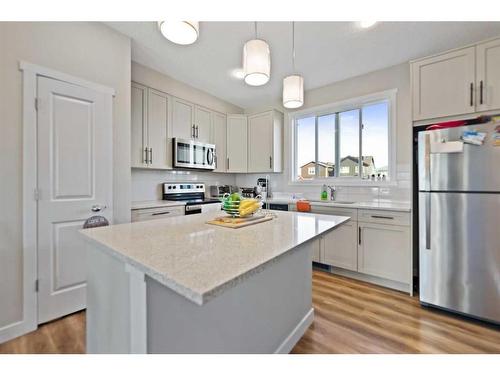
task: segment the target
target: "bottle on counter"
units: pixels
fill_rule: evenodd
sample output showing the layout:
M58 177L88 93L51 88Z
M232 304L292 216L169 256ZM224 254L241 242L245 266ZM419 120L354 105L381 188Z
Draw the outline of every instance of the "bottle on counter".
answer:
M326 200L324 201L328 200L328 197L327 186L324 184L322 187L321 196L321 200Z

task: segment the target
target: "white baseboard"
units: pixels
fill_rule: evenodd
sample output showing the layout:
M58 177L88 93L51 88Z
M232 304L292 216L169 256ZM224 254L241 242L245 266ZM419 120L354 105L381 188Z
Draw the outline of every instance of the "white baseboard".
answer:
M312 323L314 319L314 310L312 307L308 312L276 350L274 354L287 354L291 352L291 351Z
M23 321L19 321L14 323L13 323L3 327L0 327L0 344L33 331L37 329L37 324L30 324Z

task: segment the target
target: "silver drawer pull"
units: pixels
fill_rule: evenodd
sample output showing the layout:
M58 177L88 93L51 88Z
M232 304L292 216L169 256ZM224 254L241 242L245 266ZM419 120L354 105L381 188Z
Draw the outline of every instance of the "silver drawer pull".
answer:
M164 212L160 212L152 213L152 216L163 215L171 213L168 211Z
M393 217L385 216L371 215L372 218L383 219L388 219L392 220L395 218Z

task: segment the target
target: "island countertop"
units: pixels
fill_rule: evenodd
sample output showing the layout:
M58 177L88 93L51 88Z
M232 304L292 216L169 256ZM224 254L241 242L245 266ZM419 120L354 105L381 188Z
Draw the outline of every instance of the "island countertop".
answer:
M349 220L350 217L293 212L275 212L276 218L270 221L238 229L223 228L205 223L217 214L211 213L192 215L88 229L80 231L88 240L98 245L100 249L128 264L193 302L200 305L270 264L284 254Z

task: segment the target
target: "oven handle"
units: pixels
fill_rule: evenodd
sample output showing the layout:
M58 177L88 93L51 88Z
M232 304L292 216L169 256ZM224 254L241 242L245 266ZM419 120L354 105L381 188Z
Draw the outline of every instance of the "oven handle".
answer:
M208 148L207 151L207 161L208 165L212 165L214 161L214 152L212 148Z

